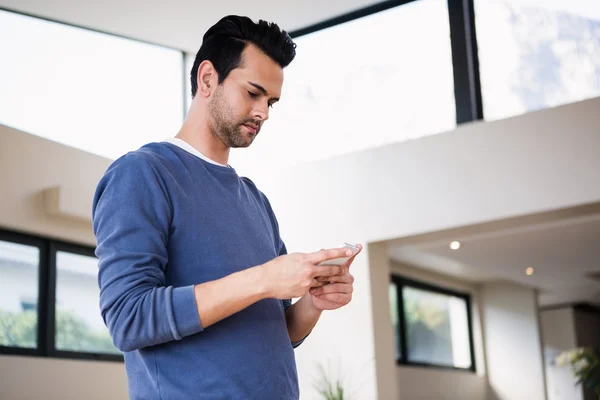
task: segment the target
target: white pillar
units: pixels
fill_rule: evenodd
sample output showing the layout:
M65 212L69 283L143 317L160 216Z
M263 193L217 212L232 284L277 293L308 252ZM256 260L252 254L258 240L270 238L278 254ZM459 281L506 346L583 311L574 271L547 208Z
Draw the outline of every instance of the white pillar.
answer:
M371 301L374 332L373 336L374 340L375 366L377 394L377 398L382 400L399 399L395 353L394 335L389 306L390 261L386 242L369 244L368 249L369 270L371 287Z
M509 283L491 283L482 285L482 303L484 340L488 378L488 400L546 400L544 368L537 299L537 292L533 289Z

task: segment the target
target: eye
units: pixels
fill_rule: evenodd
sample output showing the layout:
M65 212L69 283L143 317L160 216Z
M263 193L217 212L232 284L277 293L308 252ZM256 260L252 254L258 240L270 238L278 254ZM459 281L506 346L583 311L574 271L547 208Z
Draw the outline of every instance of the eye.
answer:
M269 108L271 108L272 109L275 103L268 103Z
M252 98L257 98L258 96L259 95L251 91L248 91L248 95Z

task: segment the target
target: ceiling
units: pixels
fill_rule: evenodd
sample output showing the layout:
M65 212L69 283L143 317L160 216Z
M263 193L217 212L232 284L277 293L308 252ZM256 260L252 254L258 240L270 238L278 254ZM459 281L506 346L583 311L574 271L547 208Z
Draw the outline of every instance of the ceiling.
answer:
M246 15L256 20L260 19L275 22L284 29L290 31L297 30L340 15L381 2L376 0L308 0L296 1L260 0L249 1L237 0L227 0L215 2L180 0L163 1L159 0L87 0L83 2L76 0L0 0L0 8L12 10L57 21L158 44L194 53L198 50L204 32L222 17L231 14Z
M498 281L510 281L540 289L540 304L544 306L568 303L586 302L600 305L600 212L555 219L544 218L532 223L523 224L524 219L512 221L498 230L498 224L490 229L463 229L438 235L426 235L420 238L406 238L390 242L390 257L397 261L475 282ZM457 250L451 250L449 244L456 239L462 246ZM526 267L534 267L534 274L528 277L525 272Z

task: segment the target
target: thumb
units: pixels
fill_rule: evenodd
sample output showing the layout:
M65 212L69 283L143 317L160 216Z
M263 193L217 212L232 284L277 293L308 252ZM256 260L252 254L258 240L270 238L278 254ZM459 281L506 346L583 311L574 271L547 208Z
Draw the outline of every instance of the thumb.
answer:
M358 254L360 254L363 248L364 247L360 244L357 244L358 250L344 265L348 270L350 266L351 265Z
M321 250L317 252L307 254L307 257L310 262L316 265L325 261L343 257L347 257L352 255L352 250L345 248L332 248L334 249Z

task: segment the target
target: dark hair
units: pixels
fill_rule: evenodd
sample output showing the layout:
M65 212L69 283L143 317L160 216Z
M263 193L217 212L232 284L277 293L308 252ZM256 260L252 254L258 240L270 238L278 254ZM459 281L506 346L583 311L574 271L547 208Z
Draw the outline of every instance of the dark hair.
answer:
M210 28L204 35L202 44L197 54L190 74L191 82L192 98L196 95L198 85L197 76L199 65L205 60L211 61L219 77L219 85L223 82L232 70L240 66L242 53L249 42L255 45L283 68L290 64L296 55L296 45L286 31L280 29L278 25L261 20L257 24L247 17L231 15L223 18Z

